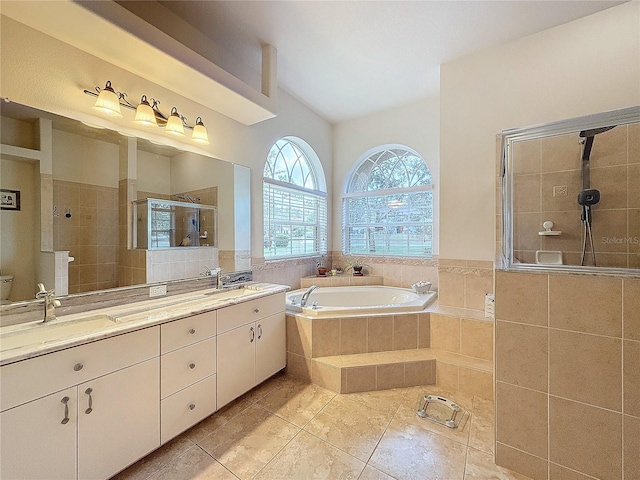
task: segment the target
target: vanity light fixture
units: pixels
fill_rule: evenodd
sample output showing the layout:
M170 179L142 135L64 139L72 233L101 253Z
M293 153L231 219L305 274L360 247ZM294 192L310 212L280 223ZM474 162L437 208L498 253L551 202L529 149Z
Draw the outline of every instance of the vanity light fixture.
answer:
M122 98L120 93L116 93L112 87L111 82L107 80L105 87L101 91L98 86L96 89L99 93L95 104L92 108L108 116L122 118L120 106L120 99Z
M186 117L178 112L177 107L172 107L170 115L166 116L159 109L160 102L152 97L148 99L146 95L142 95L140 104L136 106L127 100L127 93L115 91L109 80L103 89L97 86L95 88L96 93L84 88L84 93L98 98L93 108L108 116L123 118L119 107L124 107L136 111L134 122L144 126L164 128L165 132L170 135L180 137L185 135L184 128L192 130L191 141L203 145L210 145L208 134L201 117L197 117L193 126L188 123Z

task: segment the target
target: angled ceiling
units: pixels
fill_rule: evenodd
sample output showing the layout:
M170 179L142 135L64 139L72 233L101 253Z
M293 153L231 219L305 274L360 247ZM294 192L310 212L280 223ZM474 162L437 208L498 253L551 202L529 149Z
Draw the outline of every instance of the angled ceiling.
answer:
M227 58L220 58L223 67L251 85L251 71L259 72L262 44L273 44L278 51L278 85L329 121L335 123L439 94L439 65L480 50L545 30L619 4L624 1L309 1L193 1L164 1L160 3L211 39L227 53Z

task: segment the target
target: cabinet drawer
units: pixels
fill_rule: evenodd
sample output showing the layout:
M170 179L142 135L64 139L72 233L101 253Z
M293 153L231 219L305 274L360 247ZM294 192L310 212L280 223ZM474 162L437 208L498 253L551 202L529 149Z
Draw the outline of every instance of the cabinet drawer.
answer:
M224 332L264 317L272 315L285 310L285 295L282 293L245 302L218 310L218 332Z
M213 337L208 339L172 352L166 354L161 357L161 398L164 398L215 373L216 371L216 338Z
M159 335L160 329L156 326L90 343L10 364L0 367L0 412L26 402L115 371L159 355Z
M188 428L215 412L216 408L216 375L212 375L197 383L166 398L161 401L161 443L163 444Z
M200 341L210 337L216 335L216 311L212 311L196 315L186 318L161 325L161 353L165 353Z

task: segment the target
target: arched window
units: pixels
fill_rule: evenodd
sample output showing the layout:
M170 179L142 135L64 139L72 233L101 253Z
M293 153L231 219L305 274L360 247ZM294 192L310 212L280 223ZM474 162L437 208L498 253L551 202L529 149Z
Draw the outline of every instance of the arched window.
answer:
M415 256L430 258L433 254L433 197L431 172L423 159L414 151L402 146L387 146L376 148L366 153L356 165L347 179L343 197L343 252L347 254Z
M263 185L264 219L264 255L265 259L325 254L327 250L327 202L326 185L321 165L317 156L311 147L299 138L286 137L277 141L270 150L265 163Z

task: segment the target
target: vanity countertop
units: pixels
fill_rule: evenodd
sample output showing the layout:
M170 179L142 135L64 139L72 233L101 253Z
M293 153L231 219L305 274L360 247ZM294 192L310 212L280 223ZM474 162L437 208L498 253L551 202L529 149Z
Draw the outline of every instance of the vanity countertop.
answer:
M256 299L289 290L288 286L275 284L251 282L238 288L221 290L215 289L201 290L168 297L155 298L131 304L94 310L70 315L61 316L45 324L40 321L0 327L0 365L6 364L129 332ZM45 337L45 340L33 341L26 340L26 344L16 344L19 337L35 334L30 338ZM72 323L74 328L68 328Z

